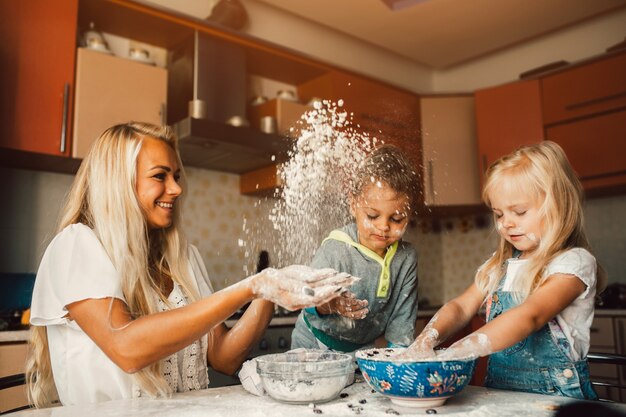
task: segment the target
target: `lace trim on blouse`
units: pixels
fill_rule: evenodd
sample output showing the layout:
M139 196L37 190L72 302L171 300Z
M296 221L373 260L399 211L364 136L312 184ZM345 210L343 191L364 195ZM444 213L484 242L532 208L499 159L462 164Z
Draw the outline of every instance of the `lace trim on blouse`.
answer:
M161 361L161 367L163 375L169 386L172 392L182 392L203 389L208 386L208 380L206 359L207 351L207 337L205 334L201 339L197 340L182 350L169 356ZM175 281L174 286L167 300L172 304L173 308L178 308L189 304L180 287ZM159 311L166 311L170 309L160 298L157 300Z

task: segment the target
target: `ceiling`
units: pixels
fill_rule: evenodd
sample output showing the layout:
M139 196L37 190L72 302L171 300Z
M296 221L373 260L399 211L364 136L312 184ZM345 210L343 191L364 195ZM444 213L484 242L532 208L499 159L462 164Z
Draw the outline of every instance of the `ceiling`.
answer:
M258 0L265 3L337 30L391 51L432 68L442 69L457 65L507 48L618 9L626 7L626 0L313 0ZM395 11L387 4L396 3Z

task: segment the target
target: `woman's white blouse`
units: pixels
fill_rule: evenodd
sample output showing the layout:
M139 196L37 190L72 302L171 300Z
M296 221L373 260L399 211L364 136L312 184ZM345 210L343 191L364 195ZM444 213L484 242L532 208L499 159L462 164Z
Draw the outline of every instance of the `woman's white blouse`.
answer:
M76 323L67 319L67 305L86 299L117 298L124 301L119 275L94 232L86 225L78 223L68 226L54 238L44 253L34 286L31 310L31 325L47 326L47 331L53 376L61 402L65 405L98 402L138 396L142 393L133 381L133 377L115 365ZM189 389L205 388L209 382L206 376L206 336L184 350L163 360L162 365L166 379L173 389L179 391ZM213 292L206 270L196 248L189 245L189 269L203 298ZM176 284L168 299L175 308L188 303ZM164 303L160 303L162 309L166 308Z

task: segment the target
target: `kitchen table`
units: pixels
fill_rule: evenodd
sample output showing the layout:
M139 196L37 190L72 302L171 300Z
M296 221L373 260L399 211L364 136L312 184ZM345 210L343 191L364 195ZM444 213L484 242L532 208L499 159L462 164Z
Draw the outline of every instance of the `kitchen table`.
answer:
M247 393L240 385L176 394L168 399L136 399L120 400L90 405L57 407L45 409L21 411L10 416L35 417L51 416L56 417L111 416L119 417L132 416L171 416L192 417L196 416L229 417L269 416L274 417L311 416L395 416L394 410L400 415L426 415L425 409L401 407L394 405L388 398L373 392L361 378L357 378L357 382L343 390L347 397L315 405L322 413L316 413L310 405L294 405L277 402L267 396L259 397ZM458 395L448 400L445 405L436 408L437 415L454 415L458 417L496 416L500 417L515 416L552 416L557 408L574 400L566 398L491 389L473 386L468 386ZM626 414L626 404L612 404L609 406Z

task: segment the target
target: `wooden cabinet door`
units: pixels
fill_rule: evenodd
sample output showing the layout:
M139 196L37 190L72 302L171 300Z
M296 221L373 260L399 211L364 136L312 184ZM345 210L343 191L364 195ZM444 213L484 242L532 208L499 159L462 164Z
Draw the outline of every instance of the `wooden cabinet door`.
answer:
M476 205L481 204L480 187L476 139L475 132L474 101L473 96L443 96L439 97L423 97L420 101L421 125L421 136L424 176L424 202L426 206L447 206Z
M24 373L28 352L28 343L7 343L5 344L0 344L0 378ZM28 405L27 393L25 385L20 385L11 388L0 390L0 413L4 412Z
M393 144L403 149L416 164L420 162L419 126L419 97L414 94L371 80L351 74L333 71L298 86L298 95L305 102L314 97L336 101L343 100L345 109L353 115L353 126L356 131L368 133L371 137L375 137L382 140L386 143Z
M622 184L626 184L626 110L623 110L569 123L556 125L546 129L546 138L560 144L566 153L570 162L581 180L586 191Z
M51 1L47 0L31 0L27 1L0 1L0 54L2 61L0 69L0 120L4 130L0 138L0 146L10 148L56 155L69 155L69 132L74 73L78 0Z
M75 113L74 122L74 137L72 155L78 158L84 158L94 140L106 129L112 125L132 120L162 125L167 97L167 70L130 60L109 55L85 48L79 48L77 56Z
M539 80L529 80L476 91L475 96L476 122L479 162L480 171L484 172L491 163L521 146L539 142L544 140L540 87Z
M604 58L545 77L541 81L544 124L550 125L555 123L626 107L626 52L621 54Z

